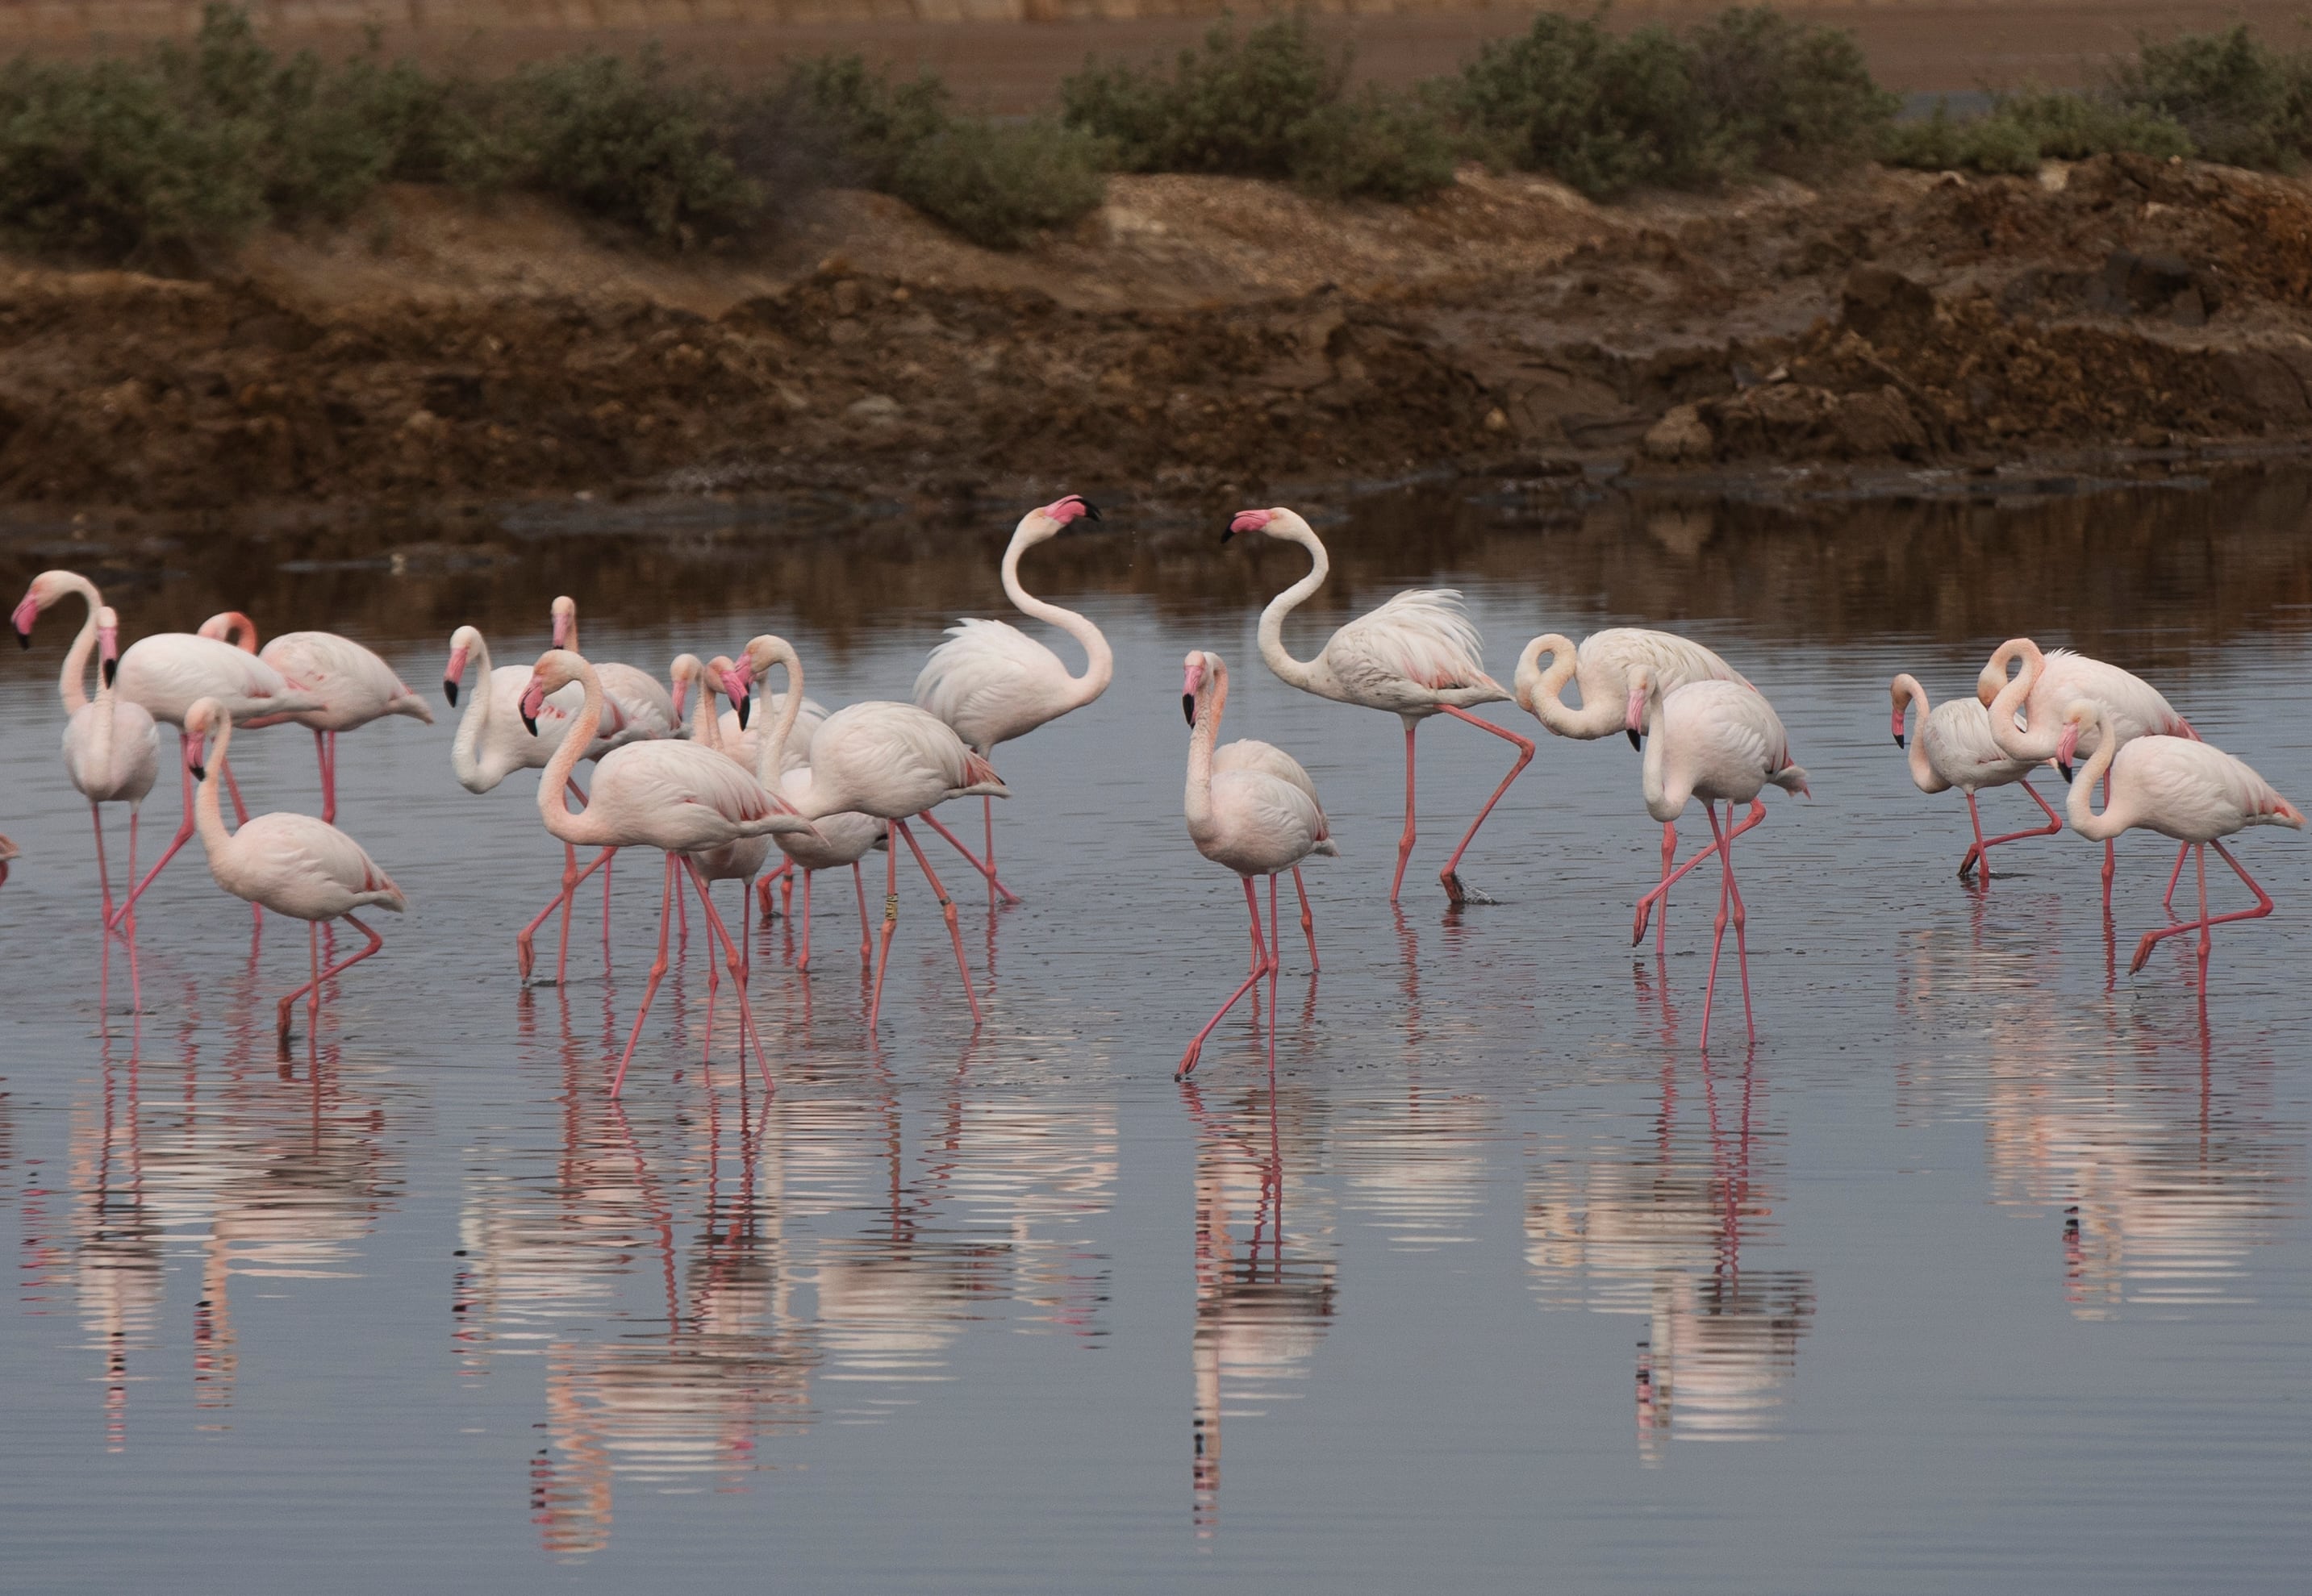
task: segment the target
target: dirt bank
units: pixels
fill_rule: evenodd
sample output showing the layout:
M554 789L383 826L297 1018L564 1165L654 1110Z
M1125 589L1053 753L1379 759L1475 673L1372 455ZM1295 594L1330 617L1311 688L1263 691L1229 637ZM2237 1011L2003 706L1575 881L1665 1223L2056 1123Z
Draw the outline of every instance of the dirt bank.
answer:
M2312 189L2297 180L2125 158L1987 182L1874 172L1838 187L1599 210L1547 182L1470 174L1449 196L1416 210L1327 207L1257 182L1171 178L1117 179L1108 208L1072 236L1023 259L960 246L889 200L839 194L781 248L749 260L672 261L606 249L543 206L475 210L426 191L401 190L333 240L263 240L228 274L204 283L22 268L0 282L0 501L173 511L245 504L826 488L939 497L1019 496L1057 483L1186 498L1249 493L1291 480L1454 467L1541 475L1632 459L1659 473L1800 462L1989 462L2055 449L2312 440Z

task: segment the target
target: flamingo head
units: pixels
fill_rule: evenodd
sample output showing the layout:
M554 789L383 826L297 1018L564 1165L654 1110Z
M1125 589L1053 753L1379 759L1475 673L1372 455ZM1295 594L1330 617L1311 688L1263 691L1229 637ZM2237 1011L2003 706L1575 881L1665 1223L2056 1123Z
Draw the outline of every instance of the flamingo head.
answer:
M729 698L731 682L740 668L729 657L718 655L701 668L701 691L709 693L720 690ZM739 718L742 731L749 718L749 698L743 693L731 700L734 712ZM747 678L751 684L751 671Z
M1097 521L1103 519L1098 509L1080 494L1069 493L1050 503L1030 511L1028 519L1047 524L1047 529L1041 529L1041 538L1057 535L1080 520Z
M540 656L520 701L520 714L526 728L533 737L537 735L537 718L543 711L547 696L578 679L577 669L581 662L575 655L561 650L550 650Z
M97 614L100 668L102 685L109 689L114 684L118 670L118 617L111 606L101 606Z
M1893 741L1899 750L1906 747L1906 721L1911 701L1905 678L1898 676L1891 686Z
M206 741L216 728L229 724L228 713L217 699L206 697L196 701L187 711L182 726L185 765L196 781L206 779L204 754Z
M675 657L670 665L670 696L674 718L678 725L681 722L688 693L693 683L700 678L705 668L696 655L687 652Z
M1186 656L1183 691L1183 710L1187 723L1192 728L1196 721L1199 701L1209 675L1206 653L1195 650Z
M2073 779L2073 762L2082 733L2089 725L2096 721L2100 712L2099 706L2088 701L2076 701L2066 710L2054 757L2059 771L2067 784Z
M1650 702L1654 687L1654 677L1650 667L1641 665L1630 673L1625 707L1625 731L1633 748L1642 748Z
M751 684L767 674L774 666L784 666L788 674L790 693L800 691L800 663L791 644L776 635L766 633L749 639L735 667L723 677L726 693L731 697L741 730L746 728L749 718Z
M22 648L30 649L31 630L39 614L60 600L74 585L70 572L53 570L39 573L29 585L23 597L13 613L12 623Z
M1221 541L1226 543L1234 536L1265 532L1274 518L1285 512L1280 509L1251 509L1237 512L1222 534Z
M460 627L452 634L451 652L443 671L443 691L447 701L452 708L457 704L459 693L473 650L479 641L479 634L476 629L469 625Z
M576 612L574 600L566 595L556 597L552 602L552 647L556 650L572 649L576 625Z
M750 717L752 684L757 668L753 656L752 642L735 663L718 658L717 664L723 667L718 677L722 690L731 702L741 731L747 728Z

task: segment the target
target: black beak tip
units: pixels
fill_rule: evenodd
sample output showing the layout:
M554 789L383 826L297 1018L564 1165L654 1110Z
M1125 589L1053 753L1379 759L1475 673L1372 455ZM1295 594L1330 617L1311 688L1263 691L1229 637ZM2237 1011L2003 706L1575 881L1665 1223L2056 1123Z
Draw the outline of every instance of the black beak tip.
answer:
M524 712L521 716L522 721L529 734L535 737L538 729L537 721L535 718Z
M734 707L738 723L742 731L747 728L750 718L751 698L742 696L738 701Z
M1230 541L1235 535L1234 528L1230 527L1223 529L1220 536L1220 542L1224 545Z
M190 767L191 773L197 781L205 781L206 774L205 764L200 763L195 763Z
M452 708L458 703L459 684L454 680L445 678L442 686L446 701Z
M29 650L31 645L31 636L30 631L21 628L15 628L15 634L21 649Z
M1103 519L1100 510L1090 501L1080 497L1079 501L1082 505L1085 518L1096 521Z
M1906 738L1904 733L1896 733L1893 737L1894 745L1899 749L1906 749Z
M115 684L118 671L118 663L116 659L109 658L103 661L101 669L103 681L106 686L110 687Z
M1185 718L1188 725L1192 727L1195 724L1195 700L1194 694L1184 694L1182 700Z
M1631 746L1634 749L1642 749L1642 735L1638 731L1625 729Z
M2073 780L2073 769L2070 763L2059 760L2058 764L2059 772L2067 785L2071 784Z

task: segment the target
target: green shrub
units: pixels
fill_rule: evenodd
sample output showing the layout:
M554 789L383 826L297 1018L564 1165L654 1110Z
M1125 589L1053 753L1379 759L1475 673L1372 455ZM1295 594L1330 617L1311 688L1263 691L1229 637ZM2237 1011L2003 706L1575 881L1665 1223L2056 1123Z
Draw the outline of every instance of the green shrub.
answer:
M1947 102L1939 102L1930 118L1893 126L1882 136L1881 157L1887 164L1931 170L1967 170L1988 174L2027 175L2036 170L2041 158L2038 144L2031 131L2015 120L1994 113L1959 120L1950 117Z
M2039 156L2076 161L2100 153L2127 152L2159 157L2187 156L2194 153L2193 138L2182 126L2162 114L2117 103L2105 96L2036 90L2002 97L1994 104L1994 116L2011 122L2031 135Z
M928 71L911 80L896 81L856 54L824 56L792 64L783 83L741 106L736 142L742 167L758 179L781 188L822 183L889 190L910 151L949 129L949 91Z
M1307 191L1333 198L1366 198L1401 203L1420 199L1451 186L1460 150L1439 116L1419 99L1370 88L1318 109L1296 129L1291 168L1293 179Z
M2292 165L2312 144L2312 114L2308 114L2308 79L2312 74L2303 55L2283 55L2255 40L2244 24L2220 33L2182 36L2168 41L2139 39L2139 59L2115 71L2110 92L2118 103L2179 123L2203 158L2229 164L2266 167Z
M1100 142L1081 132L1047 124L1010 126L975 119L956 121L916 144L898 161L890 192L970 240L998 250L1021 248L1045 231L1070 224L1101 205L1106 189L1106 152Z
M1877 86L1853 36L1842 31L1801 24L1762 6L1731 9L1695 29L1688 39L1692 83L1725 153L1747 167L1803 177L1852 161L1857 151L1869 149L1891 122L1900 100Z

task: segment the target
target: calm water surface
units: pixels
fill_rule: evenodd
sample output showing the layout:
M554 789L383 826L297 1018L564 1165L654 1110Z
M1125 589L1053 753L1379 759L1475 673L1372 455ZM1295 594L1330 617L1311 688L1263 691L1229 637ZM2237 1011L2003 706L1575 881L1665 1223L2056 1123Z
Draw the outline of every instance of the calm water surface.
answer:
M1130 514L1031 556L1029 585L1095 615L1117 648L1117 684L1097 705L999 753L1009 911L960 893L987 1023L970 1034L946 940L918 883L905 897L882 1034L867 1037L847 888L820 896L815 974L781 969L787 925L756 929L756 1003L779 1085L740 1081L728 995L711 1012L698 940L659 1000L622 1103L604 1090L650 956L657 869L619 870L610 966L586 909L566 989L518 987L510 938L557 877L525 775L476 798L450 777L450 728L395 720L345 739L340 817L412 895L383 952L331 992L318 1044L276 1062L269 1005L304 969L298 928L250 922L189 857L146 900L139 1016L116 959L101 1004L87 819L57 762L54 673L76 612L0 668L0 824L24 850L0 908L0 1217L19 1267L0 1315L0 1586L37 1592L665 1588L955 1590L2055 1590L2299 1587L2312 1545L2312 1229L2306 1217L2312 858L2293 833L2251 833L2238 850L2280 902L2273 920L2221 932L2204 1009L2174 943L2134 979L2113 964L2159 916L2160 849L2126 842L2115 924L2097 904L2097 851L2073 838L2012 845L1987 892L1957 882L1965 807L1917 794L1887 735L1890 674L1962 692L1992 645L2019 630L2131 663L2299 802L2312 789L2300 683L2312 658L2312 482L2274 475L2211 487L1967 505L1801 507L1408 495L1327 526L1341 570L1293 642L1414 581L1464 587L1503 677L1526 636L1651 618L1718 645L1774 697L1816 789L1744 841L1760 1037L1746 1052L1734 1007L1696 1051L1712 877L1675 900L1668 958L1627 946L1630 903L1656 859L1627 745L1549 740L1473 850L1466 873L1501 904L1447 913L1433 871L1505 760L1501 743L1441 721L1422 734L1425 830L1402 916L1385 902L1401 792L1395 721L1293 693L1257 665L1254 616L1300 556ZM592 653L654 665L771 628L797 641L818 697L901 696L947 617L1003 611L992 572L1005 524L928 528L895 510L831 506L805 517L725 511L159 541L27 535L0 547L0 587L64 563L104 580L131 637L236 605L272 630L327 624L369 640L430 693L455 624L483 624L503 665L535 657L556 591L580 596ZM1261 1009L1224 1025L1189 1087L1169 1079L1183 1041L1241 973L1240 898L1182 834L1179 662L1210 646L1236 667L1227 730L1293 749L1322 788L1345 857L1310 865L1324 972L1288 935L1271 1076ZM258 807L314 806L311 744L280 730L235 743ZM175 819L172 781L149 804L146 853ZM2012 791L1984 800L2004 829L2032 813Z

